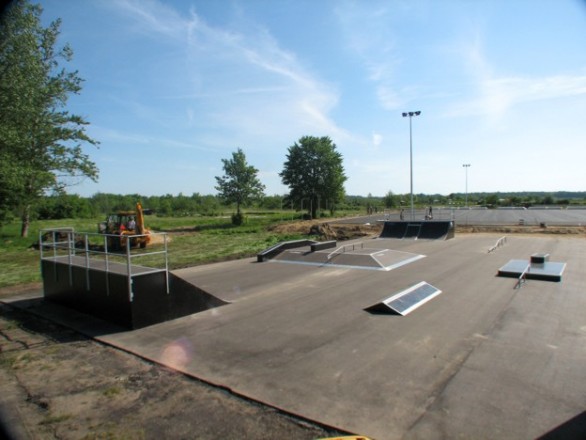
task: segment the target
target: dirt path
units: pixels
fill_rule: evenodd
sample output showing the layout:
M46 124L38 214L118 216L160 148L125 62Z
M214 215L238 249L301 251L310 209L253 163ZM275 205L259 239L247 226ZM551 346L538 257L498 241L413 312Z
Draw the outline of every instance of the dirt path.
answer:
M310 439L333 436L337 433L282 413L276 410L235 396L226 391L216 388L84 337L77 333L7 305L0 304L0 416L10 438L21 439L241 439ZM0 439L5 437L0 427Z

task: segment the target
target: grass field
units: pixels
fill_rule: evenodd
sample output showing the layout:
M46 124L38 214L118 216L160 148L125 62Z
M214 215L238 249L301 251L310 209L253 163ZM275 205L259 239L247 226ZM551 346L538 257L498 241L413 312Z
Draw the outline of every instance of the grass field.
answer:
M147 226L155 232L167 232L170 238L168 245L170 269L251 256L280 241L304 238L300 235L281 234L269 231L269 227L276 223L301 219L298 212L285 211L281 212L248 212L246 224L236 227L231 224L230 214L217 217L168 217L146 216L145 221ZM96 232L99 219L74 219L32 222L28 238L19 237L20 224L16 222L7 225L0 229L0 287L5 287L41 281L39 258L39 251L32 246L38 242L39 230L60 227L72 227L77 232Z

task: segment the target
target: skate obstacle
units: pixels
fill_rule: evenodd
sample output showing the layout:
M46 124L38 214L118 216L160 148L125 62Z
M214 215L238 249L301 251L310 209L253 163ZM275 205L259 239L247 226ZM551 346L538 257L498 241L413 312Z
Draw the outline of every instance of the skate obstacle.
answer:
M455 234L455 224L453 221L433 220L426 220L424 221L384 221L383 229L379 237L382 238L407 239L431 239L429 240L441 239L445 240L454 238Z
M210 294L170 272L167 268L166 242L163 250L141 250L138 254L129 249L124 253L108 253L106 238L101 234L77 234L71 230L66 232L52 233L53 240L40 240L42 279L45 299L129 329L136 329L200 312L224 305L228 303ZM157 255L165 262L159 267L138 265L133 262L134 258L154 259ZM102 247L89 244L104 239Z
M365 309L367 311L374 314L396 314L404 316L415 310L441 293L442 291L426 282L422 281L383 300Z
M563 262L549 262L549 254L545 253L537 253L531 255L530 260L523 260L513 259L499 269L497 275L501 277L507 277L518 278L518 286L521 286L525 280L529 279L558 282L561 282L563 273L567 264Z

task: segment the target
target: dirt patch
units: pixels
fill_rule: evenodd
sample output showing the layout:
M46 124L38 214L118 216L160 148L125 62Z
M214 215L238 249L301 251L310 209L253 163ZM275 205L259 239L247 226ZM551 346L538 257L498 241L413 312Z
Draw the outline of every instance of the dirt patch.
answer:
M0 438L29 439L152 439L166 438L229 439L253 438L258 439L292 438L297 439L313 439L341 434L248 400L134 356L84 337L77 333L18 309L0 303Z
M322 220L314 220L312 221L306 221L283 223L272 226L269 230L279 233L286 234L299 234L316 236L320 240L347 240L365 237L374 237L380 235L382 228L382 224L370 225L346 224L331 222L325 222Z
M379 236L383 228L383 224L351 224L337 223L334 221L312 220L314 221L303 221L284 223L276 225L270 228L271 231L286 234L299 234L316 236L318 240L345 240L356 239L364 237L375 237ZM456 224L456 234L461 233L492 233L515 234L547 234L568 235L573 237L580 236L586 236L586 226L528 226L506 225L460 225Z

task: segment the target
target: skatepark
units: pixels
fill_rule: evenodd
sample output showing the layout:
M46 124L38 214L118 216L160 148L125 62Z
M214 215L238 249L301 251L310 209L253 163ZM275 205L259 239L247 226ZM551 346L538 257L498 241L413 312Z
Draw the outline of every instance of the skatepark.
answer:
M409 438L565 438L586 434L584 365L586 361L586 277L586 241L583 235L577 237L512 234L505 239L499 234L457 234L451 239L413 237L406 229L401 238L370 238L339 243L334 247L314 250L308 245L287 249L264 262L253 258L174 270L171 276L196 287L210 306L194 305L196 313L133 329L76 312L48 300L35 309L54 321L70 326L101 341L283 411L348 432L380 439ZM560 263L559 281L498 276L499 270L512 261L528 260L535 255L547 255L550 262ZM434 294L404 315L376 306L422 283L434 287ZM14 297L10 301L21 305L37 299ZM553 218L538 217L530 221L553 224ZM584 224L586 211L575 211L582 217L571 224ZM519 213L508 213L517 224Z

